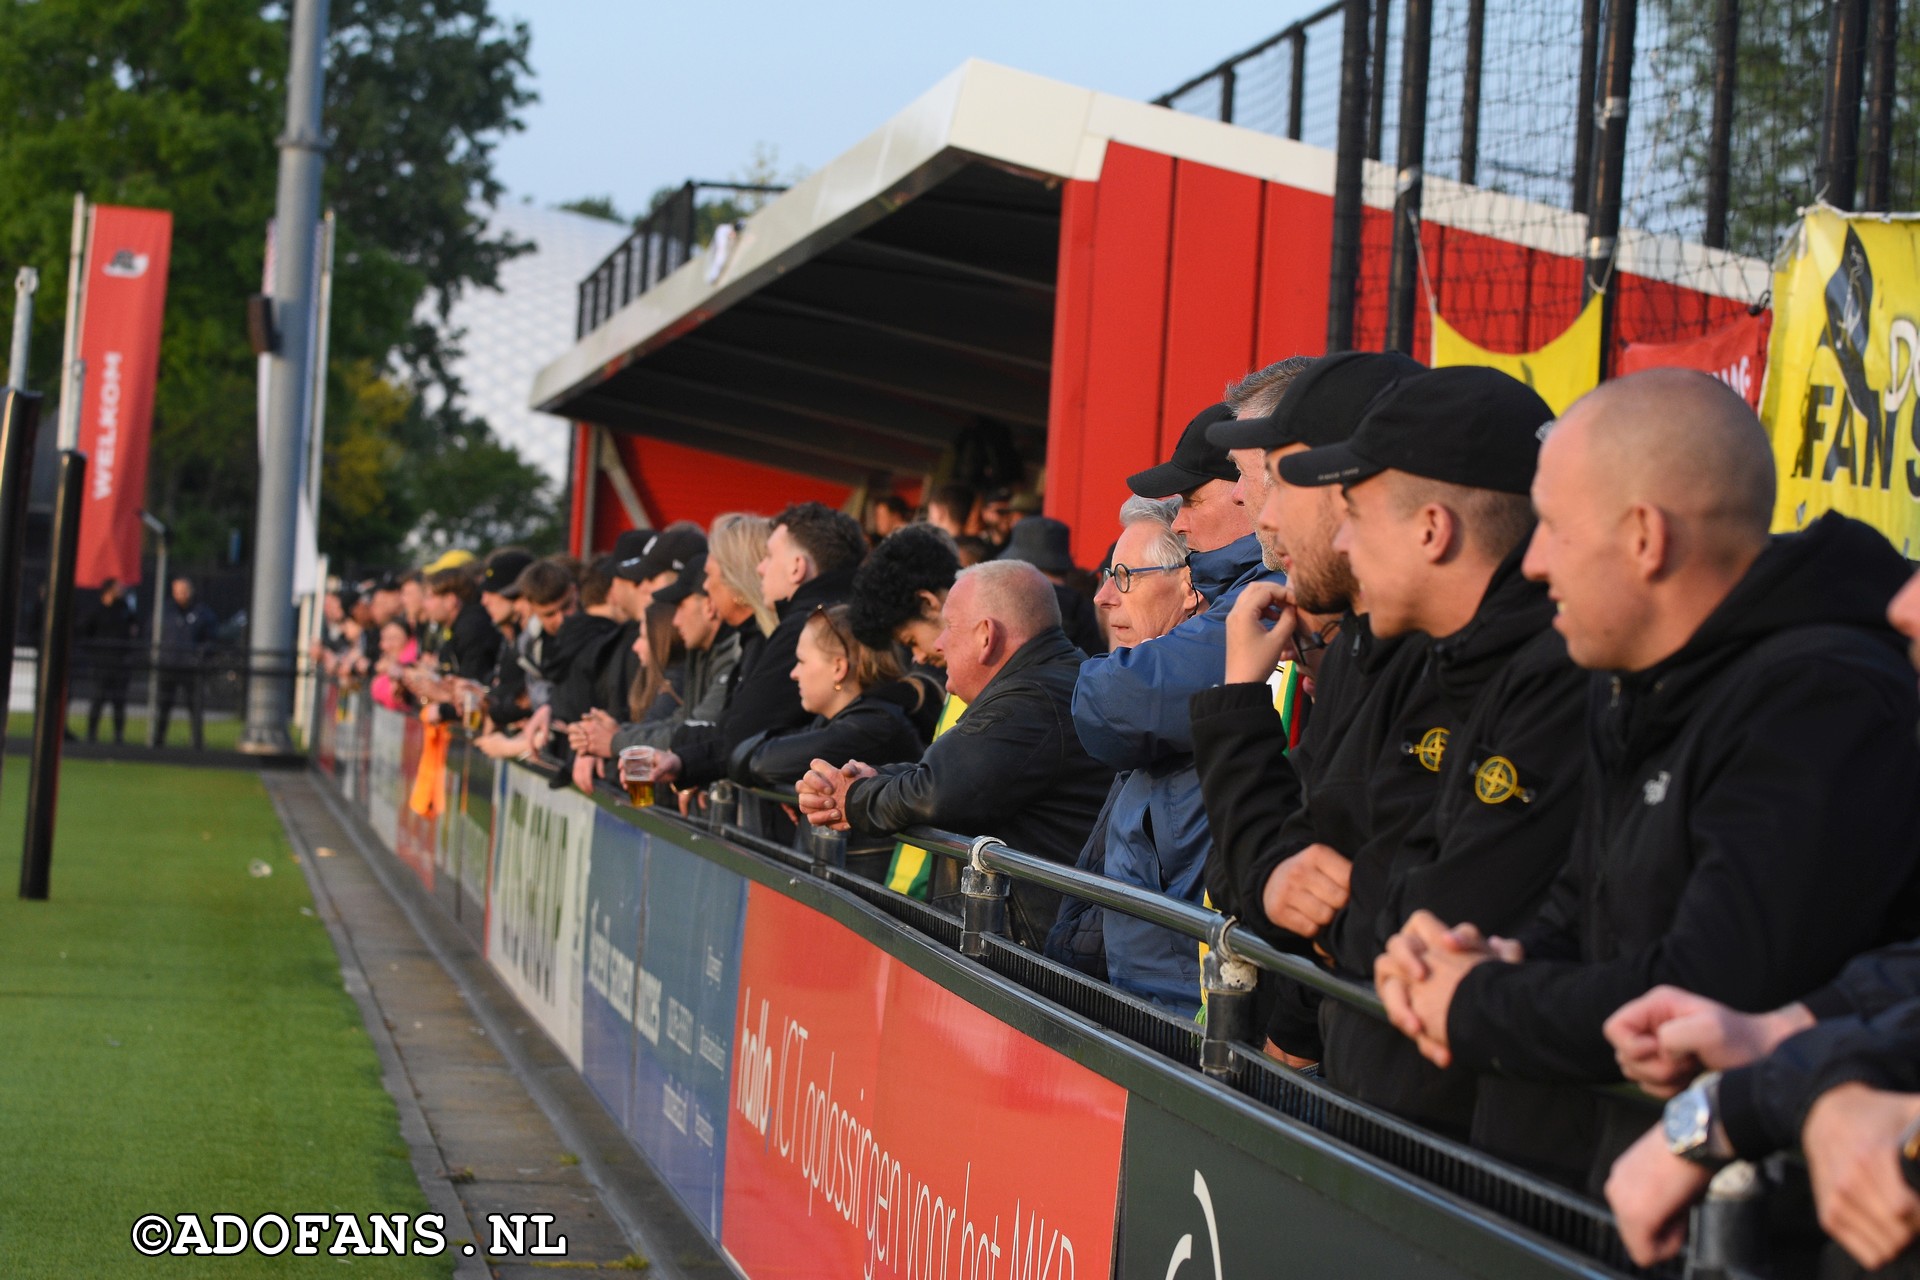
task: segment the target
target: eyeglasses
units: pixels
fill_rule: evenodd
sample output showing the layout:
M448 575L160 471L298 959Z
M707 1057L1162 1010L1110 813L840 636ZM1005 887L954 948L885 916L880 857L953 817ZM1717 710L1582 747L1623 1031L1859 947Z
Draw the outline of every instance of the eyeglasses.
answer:
M1134 578L1144 575L1177 571L1186 567L1188 562L1184 559L1177 564L1145 567L1132 567L1117 563L1108 568L1100 569L1100 580L1102 585L1109 581L1113 582L1118 592L1124 595L1130 591Z
M815 606L808 620L809 626L816 618L823 623L839 653L850 658L854 652L853 645L850 637L836 621L829 605L821 604Z
M1327 648L1332 638L1340 629L1341 619L1336 618L1317 631L1311 630L1297 630L1294 637L1294 645L1297 656L1302 657L1315 651Z

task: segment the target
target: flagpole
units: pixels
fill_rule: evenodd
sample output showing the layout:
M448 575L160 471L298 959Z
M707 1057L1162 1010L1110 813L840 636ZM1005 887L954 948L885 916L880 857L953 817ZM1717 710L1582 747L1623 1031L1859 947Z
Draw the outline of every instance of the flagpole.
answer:
M314 316L314 257L324 145L321 118L329 0L296 0L292 7L286 129L281 138L275 222L278 228L273 303L278 346L272 355L268 418L260 463L250 613L250 669L246 727L239 748L252 753L277 754L292 750L289 729L293 701L294 651L292 589L302 448L307 442L305 417L311 397L309 358Z
M69 449L77 447L79 428L80 407L76 371L79 335L85 296L85 259L91 219L91 212L83 193L76 192L70 243L70 256L62 365L59 388L60 403L57 424L58 448Z

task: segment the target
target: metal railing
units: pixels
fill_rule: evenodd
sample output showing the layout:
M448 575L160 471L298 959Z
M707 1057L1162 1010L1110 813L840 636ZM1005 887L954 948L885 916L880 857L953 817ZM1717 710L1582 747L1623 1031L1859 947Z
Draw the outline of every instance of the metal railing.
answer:
M787 189L779 185L698 181L690 180L660 202L650 213L636 223L633 232L578 285L576 337L583 337L687 262L703 240L699 196L702 191L722 191L750 197L774 195Z

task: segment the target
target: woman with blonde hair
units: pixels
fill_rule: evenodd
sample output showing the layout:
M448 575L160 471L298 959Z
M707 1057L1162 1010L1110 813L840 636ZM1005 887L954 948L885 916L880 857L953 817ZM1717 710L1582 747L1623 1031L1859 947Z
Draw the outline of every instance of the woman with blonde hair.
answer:
M772 633L778 619L775 610L764 598L757 567L766 556L772 521L767 517L745 513L727 513L715 517L709 536L708 559L708 594L716 611L730 623L739 624L751 617L763 637Z

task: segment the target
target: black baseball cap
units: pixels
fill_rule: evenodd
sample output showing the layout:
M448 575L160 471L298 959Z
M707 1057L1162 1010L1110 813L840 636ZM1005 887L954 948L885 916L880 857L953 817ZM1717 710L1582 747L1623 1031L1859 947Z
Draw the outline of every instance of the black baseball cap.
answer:
M516 594L513 588L520 575L535 559L530 553L517 549L502 549L491 554L487 559L480 586L482 593L491 593L511 598Z
M1238 481L1238 472L1224 449L1208 441L1208 427L1232 417L1232 411L1222 402L1202 410L1184 429L1169 461L1127 477L1127 486L1138 496L1157 499L1185 493L1213 479Z
M703 550L688 560L675 581L655 591L652 599L656 602L676 605L692 595L706 593L705 577L709 554Z
M1280 474L1288 483L1300 486L1353 484L1389 469L1461 486L1522 495L1529 493L1536 466L1541 428L1555 418L1552 410L1533 389L1499 370L1474 365L1427 370L1392 383L1372 404L1350 439L1279 459Z
M680 573L691 558L707 549L706 537L695 529L670 528L661 532L639 535L646 538L637 555L632 551L636 530L620 536L628 543L624 549L617 541L614 553L616 557L615 575L629 581L642 582L667 572Z
M1398 352L1343 351L1317 359L1288 385L1272 412L1265 416L1220 421L1208 429L1209 441L1226 450L1249 448L1274 449L1298 443L1316 447L1349 439L1375 397L1394 381L1424 372L1427 367Z

